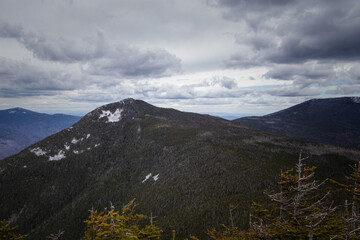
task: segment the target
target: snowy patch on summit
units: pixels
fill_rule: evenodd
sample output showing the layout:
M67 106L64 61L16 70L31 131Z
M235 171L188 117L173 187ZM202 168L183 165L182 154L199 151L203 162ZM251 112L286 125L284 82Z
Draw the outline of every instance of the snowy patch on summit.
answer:
M37 156L41 156L46 154L48 152L43 151L40 147L38 147L36 148L32 149L29 151L33 153Z
M50 155L49 160L50 161L56 160L60 160L66 157L65 156L65 155L63 150L61 150L58 152L59 153L51 157Z
M360 97L352 97L351 100L356 103L360 103Z
M105 122L109 123L107 122L119 122L121 119L121 114L123 111L123 109L116 109L114 113L111 113L109 110L107 111L102 110L102 114L99 116L99 120L100 119L104 117L106 117L109 119Z

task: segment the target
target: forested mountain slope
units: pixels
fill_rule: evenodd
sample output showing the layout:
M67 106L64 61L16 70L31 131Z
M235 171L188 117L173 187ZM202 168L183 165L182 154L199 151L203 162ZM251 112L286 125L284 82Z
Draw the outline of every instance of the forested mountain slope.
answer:
M0 217L7 219L13 224L17 224L22 231L30 235L29 239L43 239L50 234L63 230L65 239L79 239L83 234L85 227L84 221L92 208L101 210L112 202L118 209L135 197L138 205L137 210L143 214L157 216L155 224L164 230L164 239L170 238L171 230L176 230L179 239L187 237L192 234L204 239L206 230L213 226L229 222L228 208L229 204L240 204L233 213L236 225L246 228L252 201L261 201L265 198L263 190L276 188L280 170L291 168L297 160L300 149L311 157L305 164L318 166L317 175L320 179L329 177L342 180L349 172L349 165L360 158L359 151L300 141L268 133L215 117L156 107L139 100L126 99L100 107L89 113L74 125L35 144L17 154L3 160L0 165Z

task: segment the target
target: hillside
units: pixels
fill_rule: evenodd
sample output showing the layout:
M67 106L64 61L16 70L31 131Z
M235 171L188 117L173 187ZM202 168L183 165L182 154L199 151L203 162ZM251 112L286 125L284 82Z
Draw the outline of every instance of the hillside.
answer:
M61 131L0 162L0 217L7 219L13 224L17 224L24 233L30 234L29 239L45 239L49 234L64 230L64 239L79 239L85 229L84 221L87 217L91 208L101 210L109 205L110 201L119 209L134 197L139 205L136 210L147 215L157 216L155 224L164 229L164 239L170 239L171 230L176 230L178 238L182 239L193 234L203 239L207 229L228 222L228 204L240 204L233 214L237 225L243 228L247 226L250 206L253 201L263 201L265 189L276 188L277 176L281 169L291 168L296 161L300 149L312 156L306 164L318 166L317 175L321 178L330 177L341 180L349 171L349 164L360 158L360 152L352 150L299 141L249 128L240 124L209 116L156 107L139 100L127 99L122 101L103 106L92 111L71 127Z
M291 137L304 140L330 144L360 149L360 97L344 97L342 98L313 99L278 112L260 117L247 117L234 120L234 122L266 131Z
M79 120L81 117L61 114L56 114L52 115L34 112L32 111L20 108L12 108L14 109L0 110L0 160L13 154L17 153L23 149L46 137L70 126Z

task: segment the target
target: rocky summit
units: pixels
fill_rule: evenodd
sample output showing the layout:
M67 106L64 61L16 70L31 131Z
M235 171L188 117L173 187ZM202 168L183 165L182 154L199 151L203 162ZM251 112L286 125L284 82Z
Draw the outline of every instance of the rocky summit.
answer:
M19 153L0 161L0 217L9 220L10 224L19 226L19 231L29 234L29 239L44 239L51 234L60 231L64 231L63 239L80 239L85 229L84 221L89 216L89 209L102 210L112 204L118 209L135 197L138 204L136 210L146 215L156 216L154 224L162 228L164 239L169 238L174 229L179 239L194 235L204 239L207 229L229 223L228 206L232 204L240 205L233 213L235 224L245 229L249 220L249 212L252 201L262 201L265 197L263 193L266 189L275 189L278 180L277 176L281 169L291 168L296 161L300 149L310 157L305 164L317 166L317 175L321 178L330 177L341 180L349 171L348 165L359 159L360 151L332 146L306 142L257 130L238 123L211 116L183 112L172 109L158 108L140 100L127 99L102 106L85 115L79 122L25 149Z

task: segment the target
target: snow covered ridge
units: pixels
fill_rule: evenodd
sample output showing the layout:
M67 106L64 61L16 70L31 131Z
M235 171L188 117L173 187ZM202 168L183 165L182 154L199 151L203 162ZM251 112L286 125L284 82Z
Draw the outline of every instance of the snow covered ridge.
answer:
M105 122L109 123L110 122L119 122L121 119L121 114L123 111L123 109L116 109L114 113L111 113L111 111L106 111L102 110L102 114L99 116L99 120L100 119L104 117L106 117L109 119Z
M356 103L360 103L360 97L352 97L351 100Z

